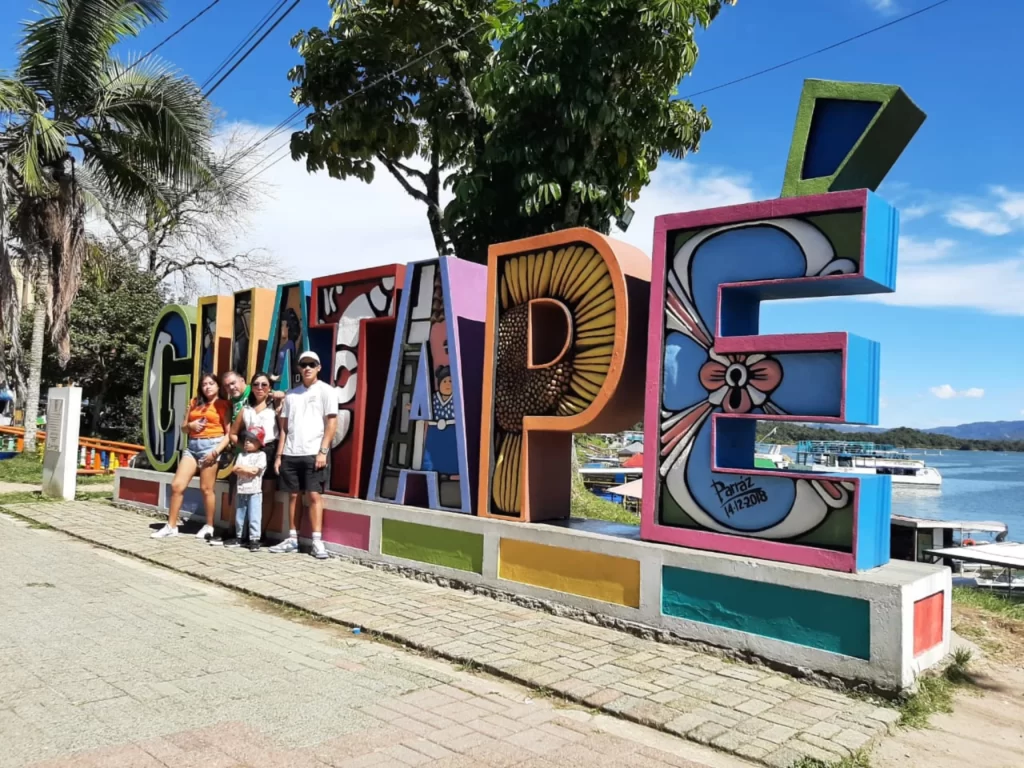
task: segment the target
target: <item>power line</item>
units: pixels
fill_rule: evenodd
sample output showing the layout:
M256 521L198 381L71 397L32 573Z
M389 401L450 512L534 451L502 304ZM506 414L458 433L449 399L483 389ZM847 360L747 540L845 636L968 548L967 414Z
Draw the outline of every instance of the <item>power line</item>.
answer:
M275 21L215 83L203 94L207 98L235 71L276 28L303 0L295 0Z
M162 40L155 46L120 73L114 79L114 81L125 75L152 55L203 16L222 0L213 0L211 2L173 32Z
M446 41L432 50L401 66L396 68L339 100L336 106L340 106L349 100L373 88L398 74L400 72L419 63L471 33L486 25L486 21L468 28L457 36ZM287 154L281 156L261 169L257 169L257 167L290 145L290 140L279 146L257 163L250 175L243 179L240 183L248 182L265 172L285 158ZM295 121L299 115L293 116L280 124L286 126ZM265 137L260 143L265 142L268 137ZM301 113L301 108L296 111Z
M271 7L249 32L232 50L217 67L203 82L199 87L204 90L230 63L235 56L259 34L274 15L276 14L284 7L288 0L272 0Z
M733 80L681 97L682 99L687 100L719 90L743 82L788 66L842 46L930 11L951 1L949 0L939 0L932 4L877 26L855 35L814 51Z

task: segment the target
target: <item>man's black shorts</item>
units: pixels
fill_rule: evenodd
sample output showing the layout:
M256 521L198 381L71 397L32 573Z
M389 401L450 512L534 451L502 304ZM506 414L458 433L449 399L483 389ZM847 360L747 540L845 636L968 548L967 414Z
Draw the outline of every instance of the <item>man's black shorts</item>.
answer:
M315 469L316 456L293 456L283 455L281 463L278 486L279 490L291 492L307 492L324 493L329 471L327 466L319 470Z

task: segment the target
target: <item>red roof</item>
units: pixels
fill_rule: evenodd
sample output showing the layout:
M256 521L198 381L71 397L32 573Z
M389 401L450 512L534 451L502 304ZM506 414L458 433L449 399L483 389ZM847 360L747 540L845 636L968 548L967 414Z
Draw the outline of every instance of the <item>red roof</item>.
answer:
M621 464L625 468L643 468L643 453L637 453L626 460Z

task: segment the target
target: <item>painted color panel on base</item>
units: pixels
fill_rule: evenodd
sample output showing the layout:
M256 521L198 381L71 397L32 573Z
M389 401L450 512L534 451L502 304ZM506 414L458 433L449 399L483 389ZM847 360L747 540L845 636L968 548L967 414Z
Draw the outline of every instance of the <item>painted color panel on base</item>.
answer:
M324 541L364 551L369 551L370 527L370 516L347 513L329 509L323 509L323 526L322 533Z
M483 535L396 520L384 519L382 523L381 554L482 574L483 554Z
M703 572L666 566L663 570L662 611L667 615L737 630L862 659L870 659L870 603L866 600Z
M160 485L154 482L124 477L120 480L118 501L135 502L152 506L160 506Z
M944 593L940 592L914 602L914 647L913 652L915 657L921 655L942 643L943 637L944 611Z
M640 593L640 561L592 552L540 544L516 539L502 538L499 545L499 578L631 607L639 607Z

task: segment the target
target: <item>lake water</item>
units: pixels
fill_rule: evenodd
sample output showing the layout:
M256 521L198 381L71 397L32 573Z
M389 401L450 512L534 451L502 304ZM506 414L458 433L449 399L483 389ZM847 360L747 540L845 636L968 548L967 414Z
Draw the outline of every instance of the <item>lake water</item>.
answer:
M1009 528L1008 540L1024 542L1024 453L1008 453L943 451L942 455L915 453L914 457L922 459L941 472L943 480L941 488L931 488L893 485L892 513L943 520L971 520L1004 522Z

